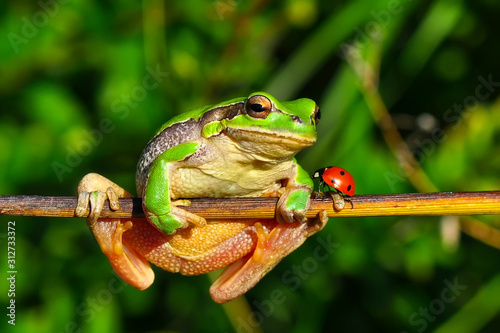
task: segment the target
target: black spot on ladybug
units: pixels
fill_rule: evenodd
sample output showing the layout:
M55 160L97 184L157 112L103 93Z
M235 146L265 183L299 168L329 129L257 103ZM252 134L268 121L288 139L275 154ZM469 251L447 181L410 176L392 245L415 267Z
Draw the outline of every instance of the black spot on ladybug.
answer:
M351 186L350 184L347 188L347 191L350 191L352 187Z
M344 171L340 171L340 173L343 177L345 174L345 172Z

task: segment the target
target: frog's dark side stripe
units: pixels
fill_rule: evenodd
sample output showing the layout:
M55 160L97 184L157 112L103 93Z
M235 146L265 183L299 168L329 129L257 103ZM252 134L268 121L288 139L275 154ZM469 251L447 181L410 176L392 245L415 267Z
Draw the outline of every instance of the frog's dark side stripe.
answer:
M231 119L241 114L244 108L244 102L239 102L234 104L218 107L205 113L200 119L189 118L184 121L173 124L163 130L151 139L143 151L137 166L136 181L138 195L142 195L142 188L141 184L145 184L150 167L154 160L166 150L186 142L194 141L199 138L205 125L225 119Z

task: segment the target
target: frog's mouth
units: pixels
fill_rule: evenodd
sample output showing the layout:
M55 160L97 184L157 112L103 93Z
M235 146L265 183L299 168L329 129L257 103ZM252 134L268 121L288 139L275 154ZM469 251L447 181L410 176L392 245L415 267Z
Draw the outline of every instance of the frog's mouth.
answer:
M229 301L242 295L254 286L265 275L271 270L286 256L292 252L302 244L308 237L322 229L325 226L327 218L322 220L318 219L304 223L297 222L293 223L277 223L272 229L267 226L259 222L255 223L254 228L257 238L257 244L254 251L246 256L229 265L212 285L210 289L210 294L213 300L218 303L224 303Z
M313 145L316 141L316 137L296 135L292 135L285 132L272 132L264 131L258 128L257 129L247 128L243 129L239 128L228 128L225 129L226 135L243 145L254 146L258 144L269 146L273 145L281 150L298 151L302 149Z

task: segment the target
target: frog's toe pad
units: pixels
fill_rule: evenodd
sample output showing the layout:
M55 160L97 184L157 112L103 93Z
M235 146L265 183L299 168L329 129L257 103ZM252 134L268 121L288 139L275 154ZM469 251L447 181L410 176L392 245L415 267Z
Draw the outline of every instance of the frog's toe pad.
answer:
M305 214L305 210L290 210L283 206L277 209L276 216L277 220L281 223L285 222L290 223L296 222L298 221L303 223L307 221L306 215Z
M181 208L176 208L178 207L174 206L172 208L171 214L175 215L178 220L182 221L183 225L185 224L184 228L185 227L188 227L187 223L192 224L198 227L202 227L206 225L207 222L206 219L198 215L189 212ZM181 201L173 202L173 203L179 205L177 206L185 205L185 200L179 200Z
M77 202L77 206L75 210L75 215L78 217L85 217L90 204L89 199L90 201L90 193L88 192L80 192L78 195Z
M345 201L343 197L340 194L336 193L331 193L331 198L332 196L334 210L338 212L342 211L345 207Z

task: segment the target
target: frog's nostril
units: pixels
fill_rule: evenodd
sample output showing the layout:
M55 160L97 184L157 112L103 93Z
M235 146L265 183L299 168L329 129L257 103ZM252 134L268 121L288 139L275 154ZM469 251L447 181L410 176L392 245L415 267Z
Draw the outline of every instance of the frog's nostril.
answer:
M294 115L290 115L290 116L293 120L295 123L302 124L303 122L303 120L298 116Z
M316 104L315 114L314 112L315 118L315 124L318 125L321 118L321 113L320 109Z

